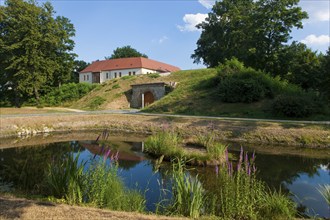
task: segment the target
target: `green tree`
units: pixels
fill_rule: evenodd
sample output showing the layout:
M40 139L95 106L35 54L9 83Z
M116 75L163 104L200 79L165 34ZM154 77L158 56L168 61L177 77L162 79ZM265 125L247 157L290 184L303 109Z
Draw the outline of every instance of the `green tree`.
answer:
M279 52L280 56L277 64L275 64L278 73L282 78L286 79L290 82L299 86L306 90L311 89L318 90L320 84L323 79L323 77L320 71L320 57L323 55L319 55L315 52L308 48L305 44L301 43L293 42L291 45L283 47L283 49Z
M196 26L202 30L200 38L197 42L197 48L191 56L196 64L202 62L209 67L214 67L228 59L235 57L246 65L258 69L264 70L273 74L274 66L277 62L279 52L283 46L290 38L290 33L292 28L302 28L302 19L307 18L307 13L302 11L301 8L296 6L300 0L261 0L257 1L249 0L225 0L221 1L217 1L205 21Z
M73 82L78 83L79 81L79 72L86 68L86 67L90 64L82 60L75 60L74 62L74 66L71 77L71 82Z
M7 0L4 5L0 9L0 39L0 58L1 74L4 78L5 83L10 85L15 94L15 106L20 106L23 95L34 96L39 104L40 90L47 85L59 85L68 80L73 64L74 54L69 52L73 49L74 43L70 38L74 36L75 30L69 20L63 17L53 18L55 13L52 6L48 1L39 7L36 2L32 1L26 2L22 0Z
M319 85L320 91L321 93L325 95L325 96L329 102L327 103L330 103L330 70L330 45L325 55L321 58L320 79L322 79L322 80Z
M105 59L114 59L121 58L138 57L143 57L148 58L148 56L144 54L139 52L135 49L128 45L128 46L119 47L114 50L112 55L109 57L105 57Z

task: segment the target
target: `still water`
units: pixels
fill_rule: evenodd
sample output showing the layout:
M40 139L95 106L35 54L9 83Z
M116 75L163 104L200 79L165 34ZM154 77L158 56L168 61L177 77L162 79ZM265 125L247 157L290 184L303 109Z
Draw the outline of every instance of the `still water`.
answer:
M271 189L278 189L292 193L292 199L298 204L299 209L311 216L325 217L330 219L330 211L329 207L317 189L321 184L330 184L330 160L284 155L276 155L257 153L255 163L258 170L258 177L267 183ZM0 186L5 184L11 183L12 188L27 190L31 193L37 193L43 181L45 169L52 160L64 154L80 152L80 160L88 160L100 151L98 144L94 141L85 141L75 141L11 148L0 149ZM113 152L119 151L119 174L122 178L126 186L130 188L139 189L146 197L148 210L155 210L155 204L161 199L160 195L160 191L166 179L166 166L158 172L155 173L153 160L143 153L143 142L132 142L116 140L108 143ZM197 167L194 172L197 171L202 182L206 183L214 179L215 173L214 168L210 167ZM238 151L234 149L228 148L231 153L238 155Z

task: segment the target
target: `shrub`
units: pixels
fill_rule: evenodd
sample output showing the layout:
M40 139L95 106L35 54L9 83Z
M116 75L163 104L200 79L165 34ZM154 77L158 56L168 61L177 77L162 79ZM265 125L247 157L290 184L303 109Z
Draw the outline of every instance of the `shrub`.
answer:
M158 73L151 73L153 74L148 74L148 77L151 78L156 78L160 77L160 74Z
M95 88L99 88L99 85L92 84L86 83L69 83L67 84L63 84L61 87L51 88L47 93L40 97L40 102L45 105L50 106L62 105L63 103L68 102L74 101L79 99ZM35 104L35 100L31 99Z
M227 61L218 68L218 75L219 81L218 86L219 90L219 95L220 99L224 102L234 103L241 102L249 103L261 100L265 98L273 98L281 94L299 94L303 93L302 89L297 86L281 80L280 77L273 77L261 71L254 70L253 68L248 68L246 67L236 59L231 60Z
M287 116L288 117L307 117L311 115L311 114L315 112L315 105L314 101L310 99L311 98L307 96L285 95L281 95L277 97L276 97L272 104L272 109L274 114Z

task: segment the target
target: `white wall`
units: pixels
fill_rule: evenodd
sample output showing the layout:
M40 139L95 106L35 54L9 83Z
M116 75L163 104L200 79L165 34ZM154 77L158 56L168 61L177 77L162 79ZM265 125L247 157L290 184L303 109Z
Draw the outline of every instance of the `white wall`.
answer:
M108 80L116 78L119 78L119 73L121 73L121 77L125 76L129 76L129 73L130 71L132 76L134 71L136 75L156 73L157 73L157 71L144 68L136 68L134 69L125 69L117 70L105 71L101 71L100 76L100 83L102 83ZM92 73L90 72L86 73L80 73L79 76L79 82L83 82L92 83ZM108 74L108 79L107 76L107 72ZM85 81L84 78L84 74L85 76ZM115 74L116 72L116 76L115 78ZM88 77L88 81L87 79Z
M90 72L86 72L88 73L80 73L79 76L79 81L80 83L84 82L88 83L92 83L92 73Z

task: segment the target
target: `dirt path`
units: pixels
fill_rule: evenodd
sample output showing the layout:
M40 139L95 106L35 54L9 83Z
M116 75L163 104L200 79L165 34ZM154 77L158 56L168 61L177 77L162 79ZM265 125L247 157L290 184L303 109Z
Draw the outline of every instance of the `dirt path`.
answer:
M73 206L62 204L57 204L49 202L41 202L32 200L17 198L6 196L0 196L0 219L24 219L28 220L35 219L81 219L79 220L86 219L90 220L95 219L101 219L122 220L126 219L143 220L172 220L187 219L185 218L180 218L151 215L146 215L138 213L111 211L107 210L88 207Z

